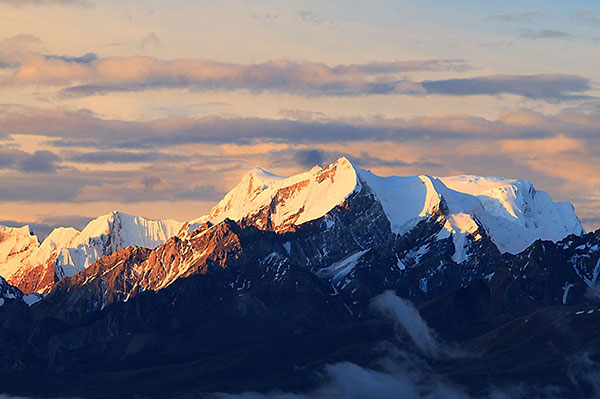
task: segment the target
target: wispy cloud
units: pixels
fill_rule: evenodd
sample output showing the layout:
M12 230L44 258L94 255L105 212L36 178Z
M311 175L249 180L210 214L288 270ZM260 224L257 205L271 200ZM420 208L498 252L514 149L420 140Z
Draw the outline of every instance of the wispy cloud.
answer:
M452 79L422 82L423 87L430 93L446 95L489 95L512 94L534 99L543 99L551 101L559 101L573 99L582 99L590 97L575 93L582 93L591 89L591 83L586 79L578 76L554 74L544 75L507 75L485 76L473 78Z
M4 86L14 86L31 84L57 86L71 86L63 91L64 95L73 96L124 90L133 91L151 88L186 88L192 90L249 90L253 92L278 91L301 95L328 95L339 96L390 93L421 93L422 89L419 84L406 80L400 75L411 72L452 71L466 71L470 66L463 60L419 60L384 62L372 62L364 64L346 64L331 66L318 62L277 60L254 64L225 63L212 60L186 59L162 60L150 57L116 57L98 58L93 52L80 57L42 54L13 47L0 53L0 62L13 67L12 74L0 82ZM156 44L156 37L149 36L147 42Z
M536 31L532 30L525 30L518 38L525 39L529 39L533 40L540 39L565 38L570 36L570 34L566 32L552 29L545 29Z
M489 20L503 22L529 22L534 19L543 17L547 14L539 11L531 11L529 12L518 13L508 14L498 14L492 15L487 18Z
M174 116L146 121L134 121L105 119L86 110L70 111L59 109L40 109L36 108L0 107L0 133L46 136L49 140L48 144L58 148L145 149L195 143L214 144L232 143L240 145L264 142L279 143L314 143L353 142L366 140L403 142L412 140L485 138L497 140L524 137L530 139L551 137L568 132L572 137L595 138L600 117L594 114L571 112L553 116L525 110L502 113L497 121L465 115L448 115L416 117L408 119L327 119L303 120L208 116L202 117ZM141 155L118 151L112 160L143 159ZM101 155L91 155L75 154L90 159ZM155 152L148 154L149 158L163 156ZM109 158L97 159L105 162Z
M70 63L89 64L94 61L98 60L98 56L94 53L86 53L85 55L77 57L67 56L49 55L45 55L46 59L51 60L58 60L63 61L66 63Z
M321 25L330 26L335 26L338 24L334 20L321 16L312 11L308 10L302 10L297 12L297 18L300 22L317 26Z
M372 299L372 304L375 309L388 317L401 326L416 346L425 354L435 356L439 355L442 351L437 339L434 331L429 328L426 323L421 317L417 309L408 301L398 297L391 290L386 292Z
M157 35L153 32L152 32L141 39L138 44L139 46L142 50L146 50L155 48L159 48L163 46L162 42Z
M170 154L159 152L146 151L142 152L120 151L110 150L112 151L75 152L72 152L67 155L65 159L69 161L80 163L102 164L109 163L146 163L159 161L166 162L174 161L183 162L187 160L188 156Z
M278 73L264 74L264 80L232 81L203 81L172 84L166 81L142 82L127 86L86 85L74 86L62 90L61 95L65 97L75 97L106 94L116 92L138 91L161 87L186 88L193 90L233 90L248 89L254 92L272 91L305 96L349 96L372 95L389 95L398 94L412 96L424 96L430 94L437 94L457 96L513 94L533 99L554 102L558 101L594 98L583 94L592 88L590 82L586 78L570 75L551 74L545 75L499 75L414 82L409 80L369 81L358 79L324 81L319 79L312 80L313 76L302 76L302 71L298 70L294 73L289 70L289 77L277 77ZM356 67L357 71L354 76L362 74L372 75L381 74L385 66L368 65L335 67L340 70L349 70ZM366 73L357 69L371 69ZM288 70L283 74L288 76Z
M392 95L424 96L430 94L439 94L455 96L513 94L533 99L553 102L557 101L590 98L582 94L592 88L587 78L571 75L557 74L535 75L501 75L419 81L410 79L405 76L411 73L452 72L463 73L473 68L463 59L449 59L413 60L340 64L332 66L319 62L277 60L254 64L225 63L212 60L186 59L163 60L151 57L115 57L99 58L94 52L81 56L45 55L32 51L16 50L13 38L4 44L5 52L0 42L0 62L10 67L10 71L0 83L3 86L43 85L60 87L60 96L71 98L119 92L131 92L163 88L182 89L194 91L234 91L245 90L254 93L270 92L285 93L300 96L343 96ZM524 32L523 38L557 37L566 35L561 31ZM22 37L16 42L36 43L33 37ZM148 42L155 42L155 37L151 35Z

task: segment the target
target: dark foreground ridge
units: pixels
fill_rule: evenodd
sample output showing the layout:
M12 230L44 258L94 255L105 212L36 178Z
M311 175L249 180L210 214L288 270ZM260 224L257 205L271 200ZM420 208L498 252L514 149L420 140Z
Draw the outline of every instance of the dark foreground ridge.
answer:
M467 236L464 259L457 263L452 235L442 234L448 213L443 201L434 214L403 235L394 233L378 199L366 188L350 195L345 202L318 219L277 232L259 228L270 215L260 214L235 222L227 219L217 224L205 223L186 236L175 236L153 250L132 246L111 253L72 277L60 279L43 299L28 307L21 292L0 279L0 392L15 395L57 397L200 397L211 392L317 392L325 382L326 365L351 363L367 370L385 371L384 365L395 358L412 359L431 375L475 397L488 395L491 389L522 384L541 389L551 388L571 396L595 395L593 381L577 375L594 369L600 355L600 298L595 286L600 267L600 231L580 236L571 235L559 242L537 241L517 255L501 254L483 227ZM382 307L380 294L394 292L392 303ZM408 305L396 306L400 296L416 306L420 316Z

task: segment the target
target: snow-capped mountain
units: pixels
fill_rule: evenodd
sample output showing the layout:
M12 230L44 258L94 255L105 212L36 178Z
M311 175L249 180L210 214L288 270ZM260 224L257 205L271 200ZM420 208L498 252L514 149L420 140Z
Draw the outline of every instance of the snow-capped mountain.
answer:
M280 177L258 169L249 173L209 214L184 224L173 223L169 231L179 233L152 247L170 234L163 225L118 214L91 222L88 233L59 228L38 247L26 228L11 233L16 237L4 242L11 254L53 253L47 267L54 281L59 271L68 276L53 284L45 296L28 296L0 280L0 295L5 294L7 306L0 307L0 371L26 370L25 375L53 375L66 397L95 389L126 397L131 385L152 397L164 397L184 385L218 390L231 384L230 376L219 377L230 370L244 390L269 389L281 382L294 384L301 369L313 371L315 362L360 361L368 367L376 348L399 348L399 353L411 355L410 339L399 339L398 325L392 325L373 312L373 299L388 290L414 303L436 333L477 355L482 347L491 356L437 358L430 366L479 384L483 379L472 377L497 373L505 379L506 359L536 379L542 373L554 381L567 375L570 359L584 349L598 359L600 317L597 282L600 271L600 231L585 234L570 205L557 203L525 181L469 176L438 178L429 176L377 177L342 158L331 165L291 177ZM72 381L84 370L98 376L73 387ZM20 384L5 379L15 393L27 393ZM141 245L124 246L136 238Z
M571 204L554 202L546 192L536 190L530 182L524 180L471 176L435 177L425 175L401 177L397 176L381 177L356 167L344 157L325 168L315 167L307 172L289 177L281 177L258 168L249 172L207 215L186 224L180 235L184 235L205 222L216 224L227 218L237 221L243 220L262 229L284 232L304 223L324 216L352 194L363 189L371 191L381 204L394 233L402 235L414 228L419 222L440 212L446 216L443 236L453 236L456 249L456 261L464 258L464 236L469 235L476 238L479 229L484 228L501 252L518 253L538 239L557 241L570 234L583 234L584 230Z
M388 229L398 238L409 234L421 221L434 221L442 227L427 247L414 248L416 254L408 253L404 263L419 259L435 245L434 241L453 240L452 262L466 263L470 245L487 236L501 252L518 253L538 239L557 241L570 234L581 235L584 231L570 204L553 202L547 193L536 190L530 182L492 177L460 176L439 178L425 175L380 177L356 167L347 158L342 157L325 168L316 166L307 172L289 177L278 176L257 168L249 172L207 215L183 224L172 220L154 221L117 212L94 219L80 232L72 228L56 228L40 245L26 226L18 229L2 227L0 238L0 275L26 293L47 291L54 282L74 275L105 255L130 245L153 249L178 232L179 238L185 239L199 227L206 224L215 225L227 219L281 234L293 231L310 222L322 219L329 224L334 224L331 211L340 206L348 206L348 199L354 196L369 196L381 210L372 215L384 221L374 236L387 234ZM170 285L172 279L189 273L182 264L153 287ZM323 267L322 263L312 260L311 267ZM364 225L375 224L374 220L364 219ZM360 245L357 250L367 250L366 245Z
M231 268L232 260L247 254L257 259L257 263L270 262L285 268L286 259L326 280L350 302L349 308L366 304L374 292L393 287L418 302L490 274L501 254L521 251L538 239L558 240L569 234L581 234L583 230L570 204L554 203L546 193L537 190L527 181L467 176L440 178L428 176L400 177L380 177L355 167L344 157L325 168L316 167L305 173L290 177L276 176L258 168L250 172L206 215L183 225L178 235L151 251L140 251L135 248L124 249L62 284L72 288L93 285L94 299L86 302L88 309L97 309L129 298L147 290L158 291L169 286L178 279L209 272L216 264L220 268ZM271 244L251 249L242 242L247 235L239 230L251 227L271 234Z
M0 226L0 275L26 293L47 291L56 280L74 275L105 255L109 255L118 249L133 245L148 248L154 248L164 242L181 228L181 223L173 220L151 220L115 211L90 221L82 231L71 228L56 228L40 244L27 225L20 228L11 228Z

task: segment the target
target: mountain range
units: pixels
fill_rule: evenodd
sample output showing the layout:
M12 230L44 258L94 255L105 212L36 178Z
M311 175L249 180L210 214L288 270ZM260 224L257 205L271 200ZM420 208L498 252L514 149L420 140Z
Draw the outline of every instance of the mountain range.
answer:
M318 392L324 380L319 372L331 365L351 364L363 370L386 371L382 365L398 352L424 366L427 372L475 397L489 395L494 387L518 385L581 396L597 394L593 379L582 379L573 369L594 369L599 355L600 293L596 287L600 266L600 231L586 234L571 204L557 202L525 180L473 176L435 177L425 175L406 177L379 177L342 157L332 164L289 177L278 176L258 168L249 172L207 215L182 223L170 220L154 221L117 212L92 220L81 232L71 228L56 228L41 244L27 226L20 228L0 227L0 386L6 393L24 395L178 397L203 394L232 395L250 391Z

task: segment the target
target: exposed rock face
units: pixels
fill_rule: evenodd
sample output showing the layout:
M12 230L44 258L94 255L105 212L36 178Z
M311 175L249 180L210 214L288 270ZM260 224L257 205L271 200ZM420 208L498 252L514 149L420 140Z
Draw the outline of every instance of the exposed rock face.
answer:
M56 255L52 255L45 263L36 264L37 262L30 266L20 268L9 277L9 282L24 292L29 293L42 292L40 293L48 292L54 283L60 279L56 274Z

